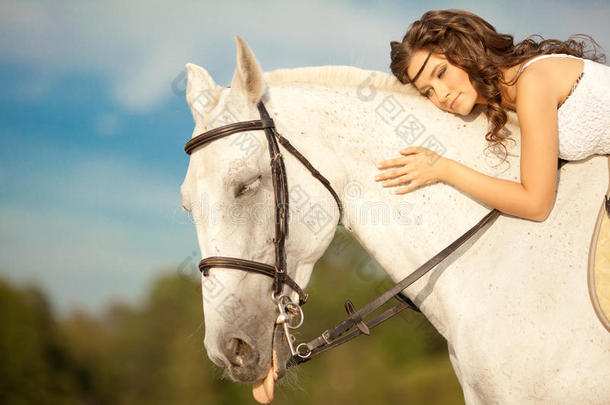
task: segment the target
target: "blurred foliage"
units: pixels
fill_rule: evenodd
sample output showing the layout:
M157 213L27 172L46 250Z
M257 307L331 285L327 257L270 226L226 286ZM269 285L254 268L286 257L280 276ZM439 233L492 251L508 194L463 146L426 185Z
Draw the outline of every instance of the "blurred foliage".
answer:
M231 382L207 358L203 345L204 328L201 307L201 289L197 277L175 271L157 279L141 307L131 307L117 303L106 309L102 315L94 316L76 311L61 320L56 319L44 295L35 287L15 287L0 281L0 404L166 404L254 404L250 385ZM449 361L445 341L420 313L404 312L373 330L371 337L362 336L289 372L277 386L275 404L367 403L464 404L462 392ZM301 340L310 339L344 317L343 300L349 297L358 308L392 285L375 262L348 233L340 228L327 252L316 265L309 289L310 299L304 308L306 321L297 338Z

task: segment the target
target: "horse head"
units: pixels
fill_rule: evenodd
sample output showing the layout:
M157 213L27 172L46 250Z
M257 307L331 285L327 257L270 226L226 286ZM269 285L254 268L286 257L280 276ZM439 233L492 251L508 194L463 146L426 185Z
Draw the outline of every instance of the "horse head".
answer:
M192 151L185 179L181 187L183 206L193 216L202 257L219 256L237 258L273 265L276 258L274 243L276 224L276 209L273 179L267 142L264 131L239 132L205 144ZM204 344L209 357L216 365L225 369L231 380L242 382L261 382L274 371L276 380L284 375L291 352L282 328L277 326L278 308L277 295L273 294L273 279L257 273L231 268L215 267L202 280L205 333ZM240 37L236 36L238 62L229 88L217 85L206 70L193 64L187 64L188 77L186 97L195 121L194 137L204 132L230 123L259 119L257 102L266 97L266 86L262 71L252 51ZM290 202L288 220L290 233L285 245L286 259L286 274L302 289L307 285L315 262L320 258L332 240L340 212L332 197L308 171L294 168L296 160L286 161L294 164L288 174ZM303 215L315 206L328 218L325 229L312 228ZM297 291L284 284L283 293L290 302L299 303Z

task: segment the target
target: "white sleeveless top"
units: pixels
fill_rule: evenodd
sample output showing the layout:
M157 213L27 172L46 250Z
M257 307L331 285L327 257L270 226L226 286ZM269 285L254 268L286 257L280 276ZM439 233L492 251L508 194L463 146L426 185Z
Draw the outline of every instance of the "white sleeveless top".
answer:
M548 54L535 57L523 65L516 75L518 75L530 64L537 60L549 57L567 57L584 60L584 71L575 83L569 96L558 108L558 131L559 157L566 160L578 160L586 158L593 154L610 155L610 67L594 61L565 54Z

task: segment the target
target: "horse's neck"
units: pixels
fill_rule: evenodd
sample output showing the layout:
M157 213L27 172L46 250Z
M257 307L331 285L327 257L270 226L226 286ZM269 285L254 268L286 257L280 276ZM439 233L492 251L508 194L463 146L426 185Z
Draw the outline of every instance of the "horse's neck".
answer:
M301 134L289 139L331 183L341 198L345 210L343 224L394 280L400 280L441 250L479 221L490 209L450 186L440 183L420 188L404 195L394 195L395 188L384 188L373 179L380 172L375 165L384 160L401 156L398 151L408 146L405 137L417 138L410 144L423 145L427 139L439 141L445 150L443 155L458 160L470 161L471 166L489 174L512 179L519 171L511 158L512 166L507 164L494 169L488 163L497 163L497 158L478 157L484 148L483 130L487 127L480 116L466 128L462 120L439 111L427 101L421 98L379 91L373 99L364 101L358 98L355 89L342 88L322 90L315 87L303 92L302 84L298 90L285 87L271 88L271 109L278 112L277 120L281 133ZM407 295L418 298L422 310L441 332L445 329L446 314L437 295L443 293L439 287L421 294L430 279L428 274L407 290ZM408 124L416 126L415 119L426 128L418 133L406 133L402 139L396 132L397 126ZM398 108L405 110L397 115Z

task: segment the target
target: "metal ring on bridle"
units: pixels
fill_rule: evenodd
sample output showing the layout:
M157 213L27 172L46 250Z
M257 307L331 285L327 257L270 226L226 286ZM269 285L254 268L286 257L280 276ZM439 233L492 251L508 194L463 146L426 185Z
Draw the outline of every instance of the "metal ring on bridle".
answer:
M297 304L293 302L289 296L285 295L281 295L276 301L274 301L277 305L281 316L283 315L286 321L288 328L293 329L299 328L303 323L304 319L304 315L301 307ZM291 320L297 315L299 320L296 325L292 325Z
M298 316L299 320L297 324L293 326L290 322L289 322L287 326L291 329L296 329L300 327L303 324L304 320L304 315L301 307L295 303L291 301L284 307L285 311L285 312L294 314L295 313L288 310L285 310L290 307L295 308L298 310Z
M278 298L276 296L276 291L272 291L271 296L272 301L277 304L278 302Z
M307 343L300 343L296 348L296 353L300 358L305 359L309 357L310 356L312 352L307 345ZM304 346L306 351L302 353L300 348Z

